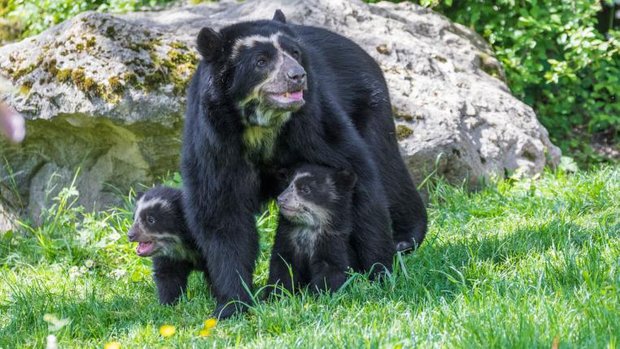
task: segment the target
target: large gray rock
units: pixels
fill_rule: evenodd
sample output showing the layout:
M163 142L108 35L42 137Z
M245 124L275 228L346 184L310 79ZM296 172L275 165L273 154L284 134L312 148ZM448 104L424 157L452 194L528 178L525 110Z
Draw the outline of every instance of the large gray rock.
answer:
M289 1L258 0L245 2L229 1L119 16L87 12L35 37L0 48L0 72L16 84L18 92L8 95L8 102L27 117L27 138L21 146L3 145L1 153L9 162L0 172L0 178L12 178L24 205L36 216L53 190L48 182L52 173L60 173L64 184L70 182L76 168L80 168L77 184L82 204L90 208L110 202L114 192L122 192L136 182L148 182L178 167L184 98L183 91L198 59L193 40L202 26L218 27L239 21L271 18L275 9L282 9L290 22L325 27L353 39L379 62L389 84L403 155L417 181L433 170L454 182L516 172L531 175L540 172L546 164L557 165L560 152L549 140L532 109L512 96L504 81L502 68L483 39L472 31L433 12L410 3L382 3L369 5L358 1L333 0Z

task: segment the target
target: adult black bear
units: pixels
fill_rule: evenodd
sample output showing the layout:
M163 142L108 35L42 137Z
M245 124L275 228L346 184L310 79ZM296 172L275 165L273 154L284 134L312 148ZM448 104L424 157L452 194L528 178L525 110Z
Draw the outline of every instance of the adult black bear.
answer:
M352 41L323 29L285 23L283 14L277 10L275 19L240 23L222 28L219 32L204 27L198 35L197 46L203 58L189 87L182 156L182 172L186 193L186 220L207 263L213 291L218 303L215 316L228 317L250 300L246 287L250 287L258 249L258 240L254 216L266 200L277 195L272 174L280 168L294 168L296 164L303 162L350 170L358 177L353 199L353 230L351 241L361 271L390 269L396 248L403 250L421 244L426 232L426 215L424 207L399 153L387 86L380 69L371 57Z
M279 286L289 291L308 285L311 291L336 291L345 283L347 269L356 267L354 257L349 242L353 227L352 216L353 191L357 178L355 174L345 170L338 170L321 166L305 164L297 168L291 177L289 186L277 197L277 203L280 209L279 221L271 257L268 284L272 286L272 292L279 293Z

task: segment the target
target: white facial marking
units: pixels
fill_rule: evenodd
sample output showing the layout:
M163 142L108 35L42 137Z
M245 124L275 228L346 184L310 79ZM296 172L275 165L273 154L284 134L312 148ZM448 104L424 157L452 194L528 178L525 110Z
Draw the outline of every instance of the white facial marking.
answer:
M197 259L197 255L196 251L191 250L186 247L182 239L177 234L165 233L154 233L153 236L157 239L156 242L161 244L161 254L174 259L185 260L189 260L193 262ZM173 244L167 241L161 241L164 239L173 240Z
M297 194L295 194L302 207L308 208L304 212L298 213L296 219L297 220L310 226L318 226L327 225L331 219L331 215L330 212L321 206L305 200ZM297 172L291 182L291 186L293 186L293 190L295 190L295 183L299 180L303 178L312 177L312 174L308 172Z
M311 224L316 226L323 227L327 226L330 222L332 217L330 211L325 209L321 206L305 200L301 199L302 205L308 209L310 218L311 216Z
M278 39L283 34L279 33L275 33L268 37L259 35L253 35L241 38L236 41L233 46L231 55L231 59L235 59L242 47L250 47L255 45L258 43L271 43L276 49L278 53L275 68L271 70L267 78L259 84L254 87L252 91L246 99L240 103L242 107L249 102L259 97L259 93L263 86L271 82L276 79L279 72L284 61L284 55L291 59L296 60L280 46ZM271 120L271 116L269 116L265 119ZM265 125L259 124L259 125L263 126Z
M306 177L310 177L312 175L308 172L299 172L301 173L296 173L295 176L291 182L293 183L297 181L298 179Z
M263 86L271 82L276 79L284 60L282 54L278 54L275 68L270 71L268 77L260 83L256 85L246 99L241 102L241 106L245 105L249 102L258 98L260 99L260 92Z
M282 33L274 33L268 37L260 35L253 35L244 37L237 39L233 45L231 56L232 59L235 59L242 47L250 47L255 45L258 43L272 43L279 51L283 51L280 46L278 40Z
M170 204L169 202L158 197L154 197L152 198L146 199L144 197L140 198L136 204L136 216L137 216L144 210L159 204L163 209L168 210L170 209Z
M180 244L184 242L182 240L178 235L165 232L160 233L156 232L152 232L150 235L156 238L161 240L165 239L172 240L176 243Z
M140 217L142 211L149 208L159 204L162 208L162 210L171 210L171 203L158 197L154 197L147 199L142 197L136 202L135 216L135 220L142 231L151 231L145 228L145 224Z

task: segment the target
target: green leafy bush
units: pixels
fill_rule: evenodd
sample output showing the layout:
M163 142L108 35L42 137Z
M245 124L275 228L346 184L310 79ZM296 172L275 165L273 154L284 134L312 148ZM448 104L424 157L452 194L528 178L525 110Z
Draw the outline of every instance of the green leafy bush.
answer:
M87 0L83 1L61 0L45 0L41 1L33 0L0 0L0 15L18 24L22 28L21 37L27 37L38 33L53 25L57 24L78 14L85 11L91 10L111 12L125 12L134 11L144 7L150 7L173 1L171 0Z
M620 125L620 32L612 29L605 36L597 30L597 14L602 8L599 0L571 0L551 1L529 0L498 0L491 2L483 0L419 0L420 4L435 9L457 22L469 26L484 36L492 46L505 68L510 87L515 95L535 109L541 121L549 130L553 141L560 145L565 152L579 151L575 156L582 161L593 161L585 157L592 155L587 142L592 134L604 132L611 138L617 136ZM587 135L585 139L575 135Z

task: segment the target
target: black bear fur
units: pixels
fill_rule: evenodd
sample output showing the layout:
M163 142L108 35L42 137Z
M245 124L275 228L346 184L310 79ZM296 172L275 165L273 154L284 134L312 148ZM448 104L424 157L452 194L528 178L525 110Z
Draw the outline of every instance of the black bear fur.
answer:
M187 223L207 264L209 277L218 305L214 315L226 318L249 303L253 272L258 251L258 238L254 218L265 202L279 193L271 175L279 168L293 168L300 162L350 170L358 176L353 198L352 220L354 224L351 243L359 270L375 273L391 269L395 246L418 246L426 234L426 211L399 152L388 89L379 66L364 50L350 40L324 29L286 23L281 11L271 20L237 23L216 31L203 27L198 37L198 49L203 57L188 89L181 169L186 192L185 203ZM262 128L260 116L269 115L260 103L243 104L244 99L270 77L268 69L274 66L274 61L265 59L274 54L276 45L285 52L275 52L289 64L302 66L306 73L285 82L294 98L286 92L289 110L278 110L274 119L268 119L269 128ZM238 45L244 38L254 46L241 51ZM297 91L303 87L303 105L296 104ZM253 143L252 131L268 134ZM271 45L267 41L275 37L278 42ZM264 38L253 43L250 38Z
M353 227L352 216L352 202L353 190L357 177L354 173L315 165L301 165L290 177L290 185L278 196L277 203L280 209L279 220L270 262L268 285L272 293L280 293L280 287L292 292L306 286L313 292L322 291L337 291L346 281L346 273L350 268L355 269L354 258L349 241Z

